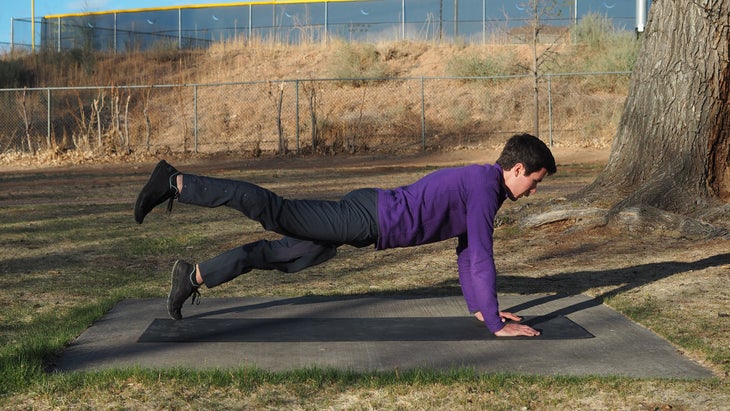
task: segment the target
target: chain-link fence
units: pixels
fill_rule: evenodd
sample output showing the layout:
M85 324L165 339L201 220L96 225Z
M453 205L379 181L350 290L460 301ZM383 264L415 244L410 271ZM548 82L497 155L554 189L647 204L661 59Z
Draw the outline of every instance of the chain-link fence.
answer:
M114 152L191 152L200 153L233 152L254 156L266 153L406 152L438 148L501 144L510 134L535 131L535 78L528 76L481 78L311 79L215 84L157 85L150 86L11 89L0 90L0 153L84 150L102 155ZM539 137L553 145L606 146L614 135L627 92L629 72L541 76L537 84Z
M413 41L426 42L509 43L526 41L525 30L540 20L539 41L548 43L569 41L568 28L576 26L586 15L599 15L609 19L615 30L628 31L643 25L637 5L632 2L616 2L612 5L581 1L542 1L538 11L509 0L455 1L450 4L441 0L314 0L298 1L234 2L78 13L11 19L11 44L32 44L43 49L57 51L80 48L87 50L122 52L168 47L185 48L204 48L220 42L241 41L263 41L286 44L327 43L335 39L351 42Z

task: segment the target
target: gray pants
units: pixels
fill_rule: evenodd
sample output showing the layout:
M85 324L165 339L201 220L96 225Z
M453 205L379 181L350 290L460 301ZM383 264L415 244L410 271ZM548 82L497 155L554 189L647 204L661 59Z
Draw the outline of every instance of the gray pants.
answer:
M337 248L344 244L361 247L374 244L378 236L377 213L377 191L373 189L361 189L350 192L339 201L309 200L288 200L266 189L248 182L184 174L179 202L208 207L229 206L258 222L267 230L282 234L284 238L274 241L262 240L240 246L199 264L201 274L207 287L213 287L233 279L253 269L278 270L285 272L295 272L323 262L335 256Z

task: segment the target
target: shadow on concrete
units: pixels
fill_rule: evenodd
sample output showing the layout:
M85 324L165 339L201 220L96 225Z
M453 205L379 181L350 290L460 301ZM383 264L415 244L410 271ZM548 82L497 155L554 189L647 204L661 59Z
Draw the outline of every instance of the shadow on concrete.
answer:
M542 293L553 294L511 307L503 307L502 310L518 312L559 298L566 295L575 295L583 293L592 288L613 286L617 288L596 296L593 300L579 303L573 306L565 307L551 314L565 316L575 312L601 304L607 299L653 282L670 277L679 273L706 269L730 264L730 253L725 253L692 262L665 262L645 264L619 269L599 271L581 271L559 274L537 278L532 278L507 275L498 275L498 291L504 293L530 294L535 293Z
M602 304L607 299L645 285L683 272L701 270L730 264L730 253L725 253L692 262L665 262L644 264L618 269L568 272L536 278L501 274L497 276L497 289L498 293L519 294L550 294L518 305L509 307L501 306L502 311L518 312L569 296L582 294L590 289L615 286L615 288L588 301L581 302L573 306L565 307L548 315L567 316L572 313ZM246 311L283 305L309 304L318 298L324 301L336 300L358 302L364 297L380 297L395 296L406 299L417 299L423 296L447 296L462 295L457 277L442 282L434 286L395 291L365 293L341 296L314 296L283 298L279 300L263 302L256 305L226 308L225 312L213 311L194 315L189 318L198 318L233 313L242 313Z

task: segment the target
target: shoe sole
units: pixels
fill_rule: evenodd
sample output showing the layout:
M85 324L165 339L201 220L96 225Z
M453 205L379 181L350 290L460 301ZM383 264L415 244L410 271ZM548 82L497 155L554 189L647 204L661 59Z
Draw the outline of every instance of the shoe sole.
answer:
M162 171L164 167L172 167L165 160L161 160L155 167L149 177L147 181L138 195L135 203L134 214L135 220L138 224L142 224L144 219L149 212L155 207L165 201L165 200L155 205L151 209L146 211L142 209L142 205L143 199L142 194L148 191L148 187L153 179L157 173Z
M173 298L173 289L175 282L175 275L177 271L178 265L182 263L181 259L176 261L173 266L171 276L170 291L168 295L167 304L168 313L170 317L174 320L182 320L182 317L181 313L175 314L172 306Z

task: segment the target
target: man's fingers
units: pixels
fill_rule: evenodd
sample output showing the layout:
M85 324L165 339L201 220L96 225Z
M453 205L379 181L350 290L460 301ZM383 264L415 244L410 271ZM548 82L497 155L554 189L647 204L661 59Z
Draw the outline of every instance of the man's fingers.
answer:
M503 321L503 323L505 319L515 321L520 321L523 319L522 318L516 315L509 312L499 312L499 314Z
M518 324L511 323L506 325L503 329L494 334L499 337L520 336L537 336L541 333L529 326Z
M518 335L531 336L539 336L540 332L528 326L521 325L520 327L521 327L519 331L521 333Z

